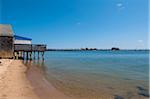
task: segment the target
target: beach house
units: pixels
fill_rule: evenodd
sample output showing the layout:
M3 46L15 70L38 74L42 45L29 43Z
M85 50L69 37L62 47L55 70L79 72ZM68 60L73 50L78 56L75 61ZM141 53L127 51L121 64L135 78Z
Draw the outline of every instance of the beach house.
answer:
M11 25L8 25L0 24L0 58L13 58L18 59L20 57L24 59L26 54L26 58L28 59L32 59L32 53L34 53L34 59L35 57L35 53L38 52L38 60L40 57L40 52L42 56L42 59L44 59L44 53L46 50L46 45L44 44L32 44L32 39L30 38L20 36L16 35L15 36L12 28Z
M13 31L11 25L1 25L0 23L0 58L13 58L13 49L14 51L13 46Z

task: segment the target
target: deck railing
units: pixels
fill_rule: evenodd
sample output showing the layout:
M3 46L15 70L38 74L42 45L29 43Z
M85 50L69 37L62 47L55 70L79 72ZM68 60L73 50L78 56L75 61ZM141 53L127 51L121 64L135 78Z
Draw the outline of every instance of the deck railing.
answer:
M14 44L14 51L45 51L46 49L46 45L40 44Z

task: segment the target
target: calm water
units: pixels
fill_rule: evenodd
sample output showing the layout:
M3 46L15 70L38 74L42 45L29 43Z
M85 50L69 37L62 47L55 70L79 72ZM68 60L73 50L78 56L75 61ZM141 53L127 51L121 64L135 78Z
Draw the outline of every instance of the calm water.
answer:
M125 98L123 99L148 99L144 96L139 94L140 90L138 88L139 86L145 89L148 89L149 77L149 52L147 51L49 51L51 52L46 52L45 58L44 71L48 80L59 90L72 97L76 96L74 97L89 99L115 99L114 97L120 96ZM122 99L120 98L115 98L118 99Z

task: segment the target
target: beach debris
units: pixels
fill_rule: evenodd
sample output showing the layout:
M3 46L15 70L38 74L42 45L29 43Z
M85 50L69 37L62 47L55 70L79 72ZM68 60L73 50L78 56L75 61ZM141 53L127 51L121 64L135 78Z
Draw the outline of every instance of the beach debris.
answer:
M145 89L145 88L141 86L137 86L138 91L139 90L138 94L146 97L150 97L150 95L148 89Z
M131 92L127 92L126 98L128 99L132 99L133 95L133 93Z
M2 63L0 60L0 65L1 67Z
M131 80L133 79L125 78L123 79L126 80Z
M145 88L141 86L137 86L137 89L142 90L147 90Z
M125 99L123 97L118 95L114 95L114 99Z
M137 94L147 97L150 97L149 92L147 91L141 91Z

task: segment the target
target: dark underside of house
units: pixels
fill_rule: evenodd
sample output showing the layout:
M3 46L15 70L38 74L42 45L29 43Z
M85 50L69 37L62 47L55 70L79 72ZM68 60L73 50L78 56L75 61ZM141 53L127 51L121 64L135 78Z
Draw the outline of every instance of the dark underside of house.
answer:
M29 60L35 59L36 55L35 56L36 51L38 54L37 58L38 57L39 60L40 58L40 52L42 56L43 61L44 59L44 53L46 50L46 45L38 44L14 44L14 58L17 59L22 58L20 59L25 59L26 57L27 60L31 59Z

